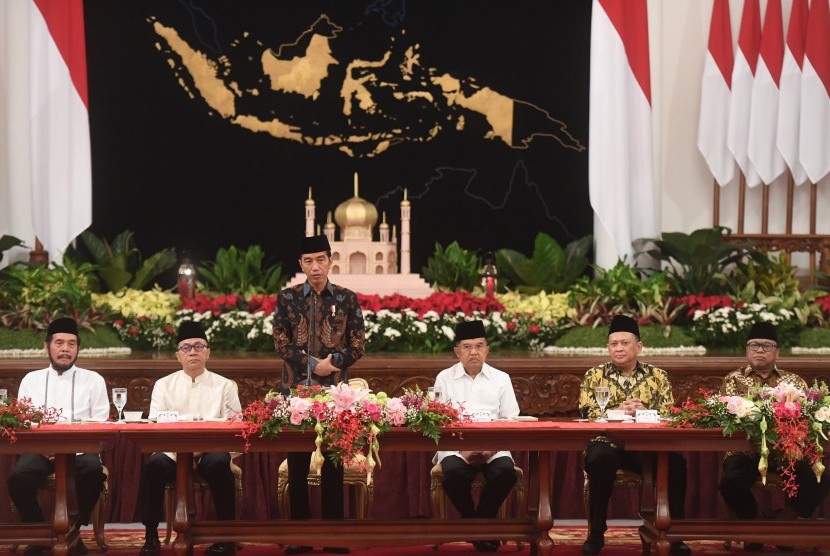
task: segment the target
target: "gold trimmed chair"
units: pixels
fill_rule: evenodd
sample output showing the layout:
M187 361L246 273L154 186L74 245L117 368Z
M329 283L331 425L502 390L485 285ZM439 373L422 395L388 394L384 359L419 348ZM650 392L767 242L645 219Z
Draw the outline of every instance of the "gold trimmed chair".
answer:
M368 481L367 472L364 466L365 456L358 453L356 464L345 466L343 484L351 488L350 497L352 505L352 515L358 519L369 519L372 514L374 481ZM283 518L290 519L290 506L288 466L287 459L282 461L278 469L278 480L277 489L278 507ZM352 378L347 382L351 387L368 389L368 382L362 378ZM320 476L312 472L310 467L307 481L309 486L320 486Z
M447 513L447 497L443 487L444 477L441 464L437 462L430 471L430 501L433 519L446 519ZM519 467L514 465L514 471L516 475L516 481L512 490L514 497L514 517L521 518L525 507L526 493L523 470ZM474 479L471 487L473 492L481 492L486 483L483 473L479 472ZM498 509L497 517L503 519L507 517L507 498ZM517 541L517 550L521 550L525 547L523 541ZM435 544L432 549L437 550L439 545Z

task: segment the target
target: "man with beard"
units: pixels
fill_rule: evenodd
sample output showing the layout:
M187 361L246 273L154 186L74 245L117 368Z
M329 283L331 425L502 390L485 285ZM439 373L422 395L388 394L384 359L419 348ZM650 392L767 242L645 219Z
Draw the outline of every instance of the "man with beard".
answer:
M105 421L109 416L109 402L105 381L98 373L75 366L80 346L77 322L70 318L59 318L49 323L44 347L50 359L50 367L27 373L21 381L17 399L29 398L34 406L60 409L60 421L76 421L88 419ZM37 499L37 490L54 470L53 457L49 454L21 454L12 473L7 480L9 494L24 523L45 521L43 514ZM105 479L99 454L77 454L76 459L76 488L79 511L76 526L87 525L91 511L98 499ZM25 552L26 556L35 555L50 550L47 546L30 545ZM80 555L88 553L80 537L75 548L75 554Z

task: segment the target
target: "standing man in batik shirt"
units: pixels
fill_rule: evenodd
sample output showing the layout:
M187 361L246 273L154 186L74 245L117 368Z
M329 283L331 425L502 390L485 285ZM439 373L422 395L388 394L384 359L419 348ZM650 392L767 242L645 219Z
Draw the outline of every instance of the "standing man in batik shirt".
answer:
M28 398L35 407L55 408L61 411L59 419L64 422L73 422L87 419L104 421L108 419L110 405L104 378L96 372L75 366L80 348L80 338L76 321L71 318L58 318L49 323L44 346L50 361L49 367L26 374L21 381L18 393L18 399ZM19 454L14 470L7 480L8 492L24 523L43 522L44 517L37 499L37 490L54 470L53 458L48 454ZM76 454L76 487L78 506L77 528L88 523L90 514L102 491L105 478L100 457L97 453ZM51 549L46 546L30 545L25 552L26 556L38 555ZM74 555L86 554L87 550L80 537L74 549Z
M364 355L364 325L362 313L355 292L333 284L327 278L331 265L331 249L326 235L304 237L300 251L299 264L307 279L304 283L285 289L278 295L274 315L273 333L276 351L284 361L281 385L282 393L288 395L292 389L302 385L335 385L348 379L348 368ZM309 519L311 515L308 497L307 479L311 455L310 451L287 453L291 519ZM322 519L343 519L343 467L335 465L326 457L321 471ZM299 554L313 550L310 546L290 545L285 554ZM347 548L328 548L328 552L349 553Z
M808 384L796 374L777 368L776 362L779 354L779 339L776 327L768 322L756 322L749 331L746 346L747 365L730 373L725 377L720 389L720 395L747 397L751 392L783 385L787 385L805 392ZM726 504L738 519L753 519L758 517L758 506L750 489L760 476L758 468L760 456L754 452L728 453L723 463L723 473L719 488ZM830 487L830 478L825 470L819 483L809 461L799 461L795 468L795 477L798 489L794 498L786 497L787 508L777 516L783 519L809 518L826 495ZM745 543L744 548L749 551L759 551L763 546L759 543ZM781 462L770 462L776 466Z
M583 415L595 419L601 414L594 393L596 386L607 386L611 390L607 407L620 409L633 416L638 409L656 409L666 418L674 401L670 382L665 370L637 361L643 348L638 323L630 317L619 315L613 318L609 329L608 350L612 360L587 371L581 385L579 407ZM585 470L590 484L589 497L589 532L581 553L588 555L598 554L604 546L604 533L607 528L607 510L618 468L640 473L642 465L641 453L627 451L609 442L608 437L600 436L591 441L585 451ZM686 492L686 462L679 453L669 453L669 503L671 517L683 518ZM685 543L676 542L671 545L672 556L687 556L692 552Z

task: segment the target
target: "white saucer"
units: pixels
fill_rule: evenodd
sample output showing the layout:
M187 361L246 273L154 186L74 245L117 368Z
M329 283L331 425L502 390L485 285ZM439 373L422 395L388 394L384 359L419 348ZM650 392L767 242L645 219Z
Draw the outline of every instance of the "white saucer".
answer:
M529 422L538 421L538 418L534 416L524 415L520 415L513 418L514 421L520 421Z
M630 416L623 416L625 417L617 418L607 417L607 421L612 422L634 422L634 418Z

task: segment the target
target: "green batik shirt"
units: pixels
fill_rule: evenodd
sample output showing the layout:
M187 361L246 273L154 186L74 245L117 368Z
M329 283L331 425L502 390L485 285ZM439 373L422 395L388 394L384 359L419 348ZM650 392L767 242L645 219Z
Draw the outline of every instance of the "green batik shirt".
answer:
M730 372L724 379L719 391L720 395L726 395L730 396L734 395L746 397L751 390L759 390L765 388L774 388L780 384L787 384L805 391L807 390L807 384L801 377L794 373L778 369L776 365L771 374L765 379L755 372L749 364L746 367Z
M594 419L599 416L600 410L594 395L594 388L598 386L609 386L610 396L607 408L616 408L627 399L636 398L648 409L657 409L661 416L668 416L670 408L674 403L671 385L667 373L661 369L649 364L644 364L638 361L633 373L630 377L625 376L614 363L610 362L589 369L584 376L580 389L579 407L583 417Z

